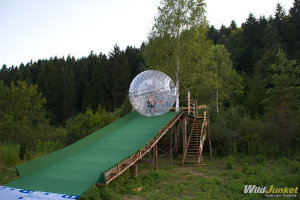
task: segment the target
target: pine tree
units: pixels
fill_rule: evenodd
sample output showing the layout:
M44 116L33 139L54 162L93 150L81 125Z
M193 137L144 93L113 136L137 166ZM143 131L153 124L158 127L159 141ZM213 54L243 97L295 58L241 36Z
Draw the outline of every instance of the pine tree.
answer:
M265 101L268 113L268 117L276 124L280 126L276 126L279 130L278 134L282 136L282 146L284 150L289 142L289 132L292 128L288 126L294 120L295 120L300 109L299 107L300 103L300 78L300 65L297 66L295 60L288 60L286 54L281 50L279 50L276 56L277 60L276 62L270 65L271 74L270 76L271 82L271 87L267 89L267 97Z
M110 69L111 85L111 99L113 103L113 108L114 110L122 105L128 93L129 84L130 84L129 78L130 78L129 64L124 52L120 50L119 46L115 45L113 49L109 54L109 65Z

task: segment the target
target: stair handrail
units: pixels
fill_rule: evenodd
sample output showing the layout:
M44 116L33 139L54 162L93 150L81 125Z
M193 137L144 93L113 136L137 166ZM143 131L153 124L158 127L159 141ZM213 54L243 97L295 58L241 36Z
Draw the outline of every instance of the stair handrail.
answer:
M203 144L203 140L204 140L206 139L206 134L203 135L204 130L206 132L207 121L206 120L204 116L204 120L202 125L200 138L199 147L199 152L198 150L199 155L198 160L198 165L201 161L201 156L202 158L201 149ZM204 139L203 139L204 135L205 137Z

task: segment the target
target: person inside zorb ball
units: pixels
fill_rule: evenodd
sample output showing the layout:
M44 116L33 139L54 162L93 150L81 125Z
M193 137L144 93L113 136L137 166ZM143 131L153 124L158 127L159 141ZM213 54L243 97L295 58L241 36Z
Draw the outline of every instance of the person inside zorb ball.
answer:
M147 116L158 116L168 112L174 104L176 97L176 92L175 85L171 78L162 72L155 70L146 70L135 77L131 83L129 90L129 98L132 105L135 110L142 115Z

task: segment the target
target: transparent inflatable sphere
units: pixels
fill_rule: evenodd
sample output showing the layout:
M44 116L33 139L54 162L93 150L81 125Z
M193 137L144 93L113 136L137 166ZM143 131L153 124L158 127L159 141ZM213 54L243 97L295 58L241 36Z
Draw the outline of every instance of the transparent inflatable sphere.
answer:
M141 114L145 116L158 116L168 112L174 104L176 98L176 94L175 85L171 78L162 72L154 70L148 70L139 74L135 77L131 83L129 90L129 98L132 105L135 110Z

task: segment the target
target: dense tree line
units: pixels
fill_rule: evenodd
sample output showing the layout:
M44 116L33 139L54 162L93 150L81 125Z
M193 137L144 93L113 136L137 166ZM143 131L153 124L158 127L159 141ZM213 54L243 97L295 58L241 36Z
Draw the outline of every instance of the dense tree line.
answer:
M101 53L97 55L92 51L89 56L76 59L74 57L60 58L56 57L35 62L30 62L25 65L7 67L5 64L0 71L0 156L5 166L12 166L16 164L19 159L31 159L75 142L96 130L110 123L131 110L127 96L128 88L131 80L139 73L144 70L145 66L142 56L142 48L128 47L123 52L116 44L107 56Z
M230 117L232 120L235 116L239 121L243 122L242 117L250 124L253 130L246 134L245 123L240 123L232 126L227 119L222 119L220 123L225 123L230 133L227 139L228 145L234 146L234 142L229 142L230 138L235 138L235 141L240 140L239 144L246 143L261 143L260 147L255 145L255 149L261 149L272 144L272 149L276 148L276 153L291 151L289 150L299 148L299 142L300 84L300 0L295 0L291 9L286 13L283 7L277 3L275 15L267 18L263 16L257 19L250 13L248 19L239 28L233 20L228 28L222 25L218 31L214 26L210 26L206 36L216 44L224 44L230 53L230 57L233 62L233 66L243 79L242 84L244 88L243 94L231 99L228 106L228 111L223 118ZM238 150L245 149L245 145L240 145Z
M7 67L5 64L0 71L0 78L6 86L21 79L29 84L38 85L38 90L46 100L47 117L52 125L63 125L66 120L78 113L83 112L89 108L94 111L100 105L108 111L114 111L122 105L126 97L131 80L140 72L145 69L145 64L142 55L142 48L127 47L123 52L116 44L108 55L91 53L87 57L83 57L79 59L69 56L66 58L58 58L56 57L35 62L30 62L25 65Z
M239 28L233 20L229 27L222 26L218 29L208 25L205 18L203 1L197 0L197 18L192 17L193 21L188 24L190 6L183 5L184 2L191 2L187 5L192 5L194 1L176 1L179 5L170 0L160 8L161 14L170 14L171 22L179 23L183 28L169 30L170 26L177 26L158 17L147 44L142 44L140 48L128 47L122 51L116 44L108 55L91 52L88 56L77 59L71 56L60 58L56 57L11 67L4 65L0 71L0 141L14 142L28 146L28 141L38 141L32 138L44 138L44 141L62 137L65 144L71 144L131 110L127 96L130 81L140 72L146 69L158 69L168 74L178 85L181 100L186 98L187 90L191 91L194 98L198 100L198 104L207 104L210 108L211 128L213 144L218 153L267 153L274 154L295 152L299 149L300 75L300 0L295 0L293 6L287 15L280 4L277 5L275 15L268 18L262 17L257 19L251 14ZM24 134L33 139L21 141L20 136ZM164 13L164 5L166 10L175 8L175 12ZM107 111L115 113L110 115Z
M277 4L274 16L269 16L268 18L261 16L258 20L251 12L246 20L239 29L234 20L229 27L222 25L218 31L214 26L210 26L206 36L216 44L224 44L226 48L230 51L234 68L240 73L244 72L248 75L253 75L257 69L255 65L260 59L262 59L267 52L274 49L281 49L288 55L288 59L297 60L299 65L300 59L300 0L295 0L293 6L287 15L284 9L280 4Z

